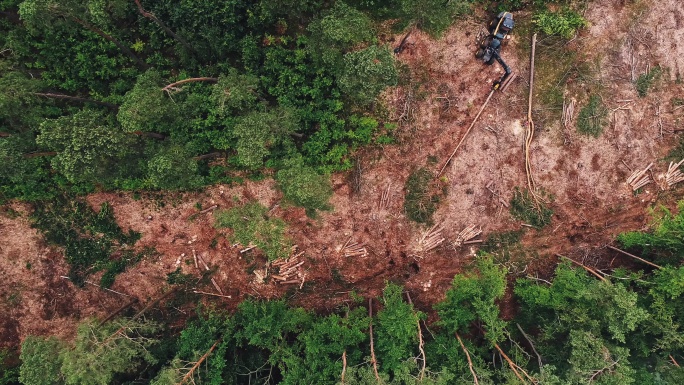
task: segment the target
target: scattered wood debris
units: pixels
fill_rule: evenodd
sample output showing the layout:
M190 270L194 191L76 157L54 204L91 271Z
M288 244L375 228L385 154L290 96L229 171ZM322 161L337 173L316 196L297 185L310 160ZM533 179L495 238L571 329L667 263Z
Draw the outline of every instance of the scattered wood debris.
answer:
M564 98L563 102L562 119L562 123L563 127L567 129L571 127L574 119L574 114L576 103L575 98L571 98L568 103Z
M459 247L465 244L476 243L481 243L483 240L472 240L476 237L479 236L482 232L481 228L479 228L474 225L470 225L461 231L458 235L453 243L453 247Z
M679 163L670 162L665 178L666 179L667 187L669 188L678 183L684 181L684 174L680 171L679 167L684 163L684 159L678 162Z
M651 162L645 169L641 170L635 170L630 176L627 180L627 184L629 184L634 192L639 189L652 182L651 176L647 173L653 165Z
M364 257L368 255L367 249L365 248L363 243L352 242L352 237L350 237L342 247L337 250L345 256L343 257Z
M436 248L445 241L445 239L442 234L443 228L440 224L436 224L431 228L425 232L418 242L418 244L415 250L414 257L423 258L424 255L430 251Z

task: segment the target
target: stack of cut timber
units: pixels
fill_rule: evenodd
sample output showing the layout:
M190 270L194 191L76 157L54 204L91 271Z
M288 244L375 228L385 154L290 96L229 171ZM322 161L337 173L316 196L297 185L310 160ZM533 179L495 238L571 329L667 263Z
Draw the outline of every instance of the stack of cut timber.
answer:
M344 245L340 248L340 252L346 257L364 257L368 255L367 249L365 248L363 243L352 242L350 237Z
M445 240L442 234L443 227L439 224L435 224L433 227L426 232L424 234L419 241L416 250L417 256L422 257L426 253L434 249L444 242Z
M482 233L482 230L474 225L470 225L461 231L458 235L453 243L454 247L459 247L465 244L472 243L481 242L479 241L472 241L472 239L476 237Z
M674 162L670 162L666 176L666 180L668 188L680 182L684 181L684 174L678 169L684 162L684 158L676 164Z
M651 178L647 173L654 163L650 163L645 169L641 170L637 170L633 172L627 180L628 185L629 184L633 191L637 190L652 182Z
M278 274L271 274L271 277L281 284L301 283L303 286L305 275L300 271L300 267L306 262L302 260L300 262L300 258L305 252L299 252L286 259L274 261L272 265L278 268Z

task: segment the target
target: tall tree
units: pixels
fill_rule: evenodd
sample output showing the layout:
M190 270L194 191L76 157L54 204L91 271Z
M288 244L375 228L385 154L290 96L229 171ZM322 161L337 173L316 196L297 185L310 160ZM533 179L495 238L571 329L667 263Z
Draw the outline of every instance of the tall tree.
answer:
M44 121L40 126L40 133L36 139L38 144L58 153L52 160L52 165L72 183L96 183L110 181L117 168L117 162L129 153L134 139L117 128L107 125L107 118L105 114L98 111L85 109L80 111L73 115Z

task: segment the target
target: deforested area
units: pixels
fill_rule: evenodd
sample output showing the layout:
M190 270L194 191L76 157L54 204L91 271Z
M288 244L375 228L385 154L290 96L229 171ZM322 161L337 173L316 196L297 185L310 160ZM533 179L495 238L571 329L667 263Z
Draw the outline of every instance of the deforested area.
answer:
M107 1L3 0L0 9L0 384L188 384L684 384L684 170L684 7L679 0L345 0Z

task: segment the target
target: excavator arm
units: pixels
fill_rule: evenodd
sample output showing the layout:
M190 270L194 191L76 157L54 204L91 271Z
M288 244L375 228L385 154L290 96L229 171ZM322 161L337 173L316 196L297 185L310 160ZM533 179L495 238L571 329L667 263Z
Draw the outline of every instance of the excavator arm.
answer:
M509 77L512 73L511 69L505 62L501 57L497 51L493 51L492 54L493 58L502 66L505 72L503 76L498 80L494 82L493 87L495 90L500 88L502 84L506 83L505 82Z

